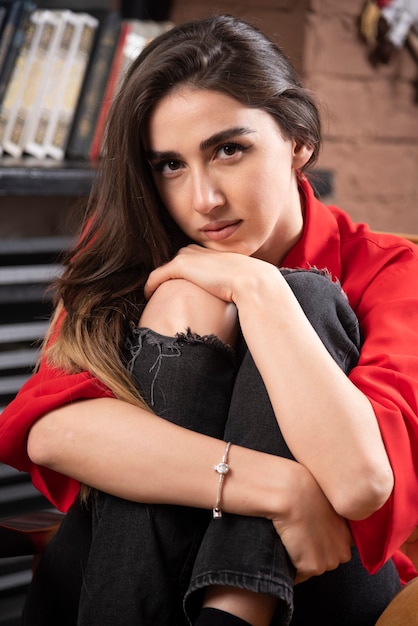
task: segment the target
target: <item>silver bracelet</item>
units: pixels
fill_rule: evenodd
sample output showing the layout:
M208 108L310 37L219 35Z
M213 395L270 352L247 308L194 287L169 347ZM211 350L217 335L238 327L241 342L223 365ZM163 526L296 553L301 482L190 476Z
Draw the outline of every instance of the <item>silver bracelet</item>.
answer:
M213 466L213 469L218 472L219 476L219 480L218 487L216 503L213 509L213 518L218 519L222 517L221 500L223 482L226 475L229 471L229 466L227 462L228 458L228 453L232 442L228 442L225 449L221 462Z

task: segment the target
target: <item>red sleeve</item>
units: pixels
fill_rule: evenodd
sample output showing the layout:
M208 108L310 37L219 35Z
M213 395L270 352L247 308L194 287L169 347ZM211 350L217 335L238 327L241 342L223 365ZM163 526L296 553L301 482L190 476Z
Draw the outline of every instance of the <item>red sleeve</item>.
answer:
M50 368L44 362L39 371L31 377L21 389L14 400L7 406L0 416L0 460L22 471L29 472L34 486L46 496L54 506L63 511L68 510L79 492L80 484L75 480L46 468L33 464L27 454L27 438L29 430L35 421L47 412L66 404L83 399L112 396L110 390L87 372L68 375L59 370Z
M365 520L350 523L353 535L360 552L364 565L373 573L400 548L418 524L418 261L414 249L397 246L397 250L386 255L386 265L373 268L373 256L363 260L363 269L359 266L345 286L348 292L361 294L357 284L368 274L372 276L355 307L363 334L364 340L358 365L350 374L350 379L369 399L374 409L394 474L395 482L392 495L382 508Z
M402 584L405 584L414 578L418 576L418 572L417 571L412 560L405 554L399 549L393 556L393 560L401 579Z

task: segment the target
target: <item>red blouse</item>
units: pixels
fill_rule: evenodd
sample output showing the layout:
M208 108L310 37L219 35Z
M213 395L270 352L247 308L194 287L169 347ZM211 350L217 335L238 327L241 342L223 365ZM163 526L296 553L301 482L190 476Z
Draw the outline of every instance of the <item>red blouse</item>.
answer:
M389 558L394 556L403 582L418 574L408 559L399 552L399 548L418 525L418 246L392 235L374 233L364 224L353 223L347 214L336 207L327 207L315 198L308 182L301 176L300 184L306 198L305 224L302 236L289 252L283 262L284 267L325 268L339 281L359 319L364 341L358 365L350 372L350 379L369 399L374 409L395 477L395 485L392 495L382 508L365 520L349 523L365 567L373 573ZM105 386L86 372L70 375L43 365L24 386L0 416L0 461L30 473L34 485L60 510L68 510L80 490L78 481L32 463L27 454L27 434L34 421L47 412L64 404L81 399L113 396Z

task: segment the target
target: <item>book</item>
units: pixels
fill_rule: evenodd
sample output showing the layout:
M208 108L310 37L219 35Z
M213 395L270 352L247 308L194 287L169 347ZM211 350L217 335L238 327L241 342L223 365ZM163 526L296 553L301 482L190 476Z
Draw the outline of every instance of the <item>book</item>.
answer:
M60 97L60 91L64 79L66 68L66 63L69 56L72 43L76 33L80 26L78 17L74 12L67 10L59 12L60 24L57 30L54 45L50 54L50 58L46 64L46 79L42 91L32 112L25 139L24 146L25 152L42 160L46 155L46 134L49 123Z
M3 25L1 33L0 46L0 104L2 101L20 49L23 44L26 29L30 15L36 8L34 3L29 0L15 0L11 3L2 3L3 15Z
M10 45L15 31L19 23L23 4L22 0L14 0L11 2L2 2L1 4L3 11L0 47L0 75Z
M123 56L123 50L129 27L127 23L123 20L120 30L114 55L106 83L102 101L100 105L95 128L93 133L89 155L89 159L93 161L97 160L100 155L102 140L103 135L108 113L116 91L116 87L121 69Z
M0 3L0 39L2 36L3 32L3 28L5 24L8 12L11 4L10 0L9 1Z
M98 19L87 13L76 13L77 25L69 50L69 54L64 65L57 98L45 135L45 154L57 160L64 159L68 140L77 104L94 41L95 35L98 25Z
M94 46L81 92L67 146L66 156L70 159L88 160L94 132L105 90L109 72L115 52L121 26L121 18L118 12L109 11L100 19Z
M38 32L34 38L26 61L25 76L21 90L21 94L12 111L3 138L3 147L4 151L16 158L20 157L23 153L27 135L33 118L36 114L48 75L49 65L61 30L61 11L38 10L34 17L38 24Z
M26 61L29 55L32 44L37 35L37 26L36 11L30 15L29 21L24 32L24 39L15 63L11 77L8 83L7 87L0 110L0 156L3 152L3 141L6 129L10 118L19 101L26 73Z
M163 22L156 22L149 20L127 19L122 21L120 33L115 53L98 118L91 145L90 156L91 161L97 161L100 157L105 136L107 119L111 105L118 91L128 69L133 60L139 55L142 50L155 36L172 28L173 24L169 21Z

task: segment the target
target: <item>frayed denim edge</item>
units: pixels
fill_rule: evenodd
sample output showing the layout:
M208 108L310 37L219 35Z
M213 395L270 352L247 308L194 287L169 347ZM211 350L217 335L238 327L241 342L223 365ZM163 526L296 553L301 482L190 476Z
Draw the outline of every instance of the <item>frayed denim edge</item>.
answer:
M140 354L143 348L143 342L147 341L149 345L153 345L157 347L158 351L158 355L149 371L150 373L154 372L150 393L150 404L154 407L154 391L155 383L161 368L163 358L181 357L181 345L204 345L222 352L234 363L235 357L235 353L232 347L221 340L218 336L211 334L202 336L191 332L191 328L187 328L185 332L177 333L174 337L162 335L148 328L142 327L138 327L131 323L131 333L136 338L136 342L132 340L131 336L128 336L125 342L125 348L130 356L126 365L128 373L132 376L136 361Z

